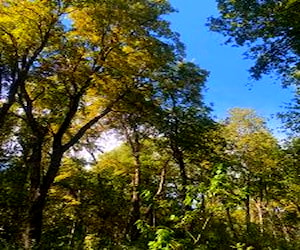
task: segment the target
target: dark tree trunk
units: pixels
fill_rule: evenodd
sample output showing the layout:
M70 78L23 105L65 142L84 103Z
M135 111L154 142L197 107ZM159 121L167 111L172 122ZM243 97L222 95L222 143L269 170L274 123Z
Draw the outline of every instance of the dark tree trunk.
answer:
M187 189L188 179L186 172L186 169L184 161L183 153L176 144L176 142L172 142L172 143L171 147L173 152L173 156L179 167L181 180L182 187L180 195L180 198L183 205L184 210L191 210L191 206L189 205L184 205L184 201L186 197L187 193Z
M28 229L27 227L26 234L26 241L25 243L26 249L31 249L32 246L38 246L39 243L41 239L42 225L43 210L44 206L44 200L39 197L35 200L33 201L30 207L29 214Z
M246 222L246 229L247 235L250 235L250 226L251 222L250 207L250 195L248 194L247 193L245 202L246 212L245 218Z
M36 226L32 227L32 221L36 221L36 213L32 213L32 208L37 206L37 202L39 198L40 194L41 180L41 174L42 150L44 138L44 134L40 132L38 128L36 130L36 134L31 140L30 144L24 146L29 146L30 154L29 158L25 159L25 163L29 171L30 187L29 191L28 204L29 205L28 210L28 215L25 227L25 232L23 233L24 247L26 249L30 249L32 245L33 241L39 241L40 237L34 233ZM36 224L38 223L33 223Z
M48 170L46 174L41 181L41 160L42 158L41 151L34 151L34 157L31 158L37 162L33 162L32 166L35 167L31 174L31 178L30 197L28 215L27 224L26 229L24 235L24 249L31 249L33 246L38 247L41 239L42 232L43 216L43 212L46 202L47 195L50 188L58 172L61 162L63 154L63 151L61 147L57 147L57 148L53 150L50 163Z
M138 152L134 152L134 173L132 179L132 198L131 203L132 201L132 207L131 216L129 224L130 230L130 239L133 241L137 240L139 236L139 231L136 225L136 223L140 218L140 196L139 192L140 178L140 171L141 165L140 161L139 152L137 151Z
M230 212L230 210L227 206L226 211L226 213L229 225L234 237L236 238L234 239L238 239L238 236L234 228L234 226Z
M31 249L33 244L38 247L41 239L42 232L43 212L46 202L48 192L60 168L62 158L64 153L80 140L87 130L89 129L103 117L111 111L112 106L122 98L122 96L119 97L114 101L105 109L100 114L89 121L78 130L77 132L66 144L62 145L62 139L69 127L78 108L80 97L83 93L83 89L70 104L70 109L56 134L54 135L52 147L52 152L49 165L46 174L42 177L41 169L42 157L42 149L43 143L39 144L39 149L33 152L33 165L40 165L37 167L33 167L34 171L31 177L31 196L32 198L29 203L27 226L24 235L24 249ZM30 125L34 132L39 127L32 114L31 105L32 101L25 95L27 98L27 114ZM44 130L39 130L39 137L37 138L45 138L40 135L48 131ZM26 94L26 91L22 91Z

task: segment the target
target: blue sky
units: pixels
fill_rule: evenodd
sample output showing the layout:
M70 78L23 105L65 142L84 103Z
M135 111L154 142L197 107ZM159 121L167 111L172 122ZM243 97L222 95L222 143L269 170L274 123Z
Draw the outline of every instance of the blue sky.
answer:
M280 121L271 117L280 111L284 110L285 103L289 102L293 96L291 90L281 88L280 83L274 79L266 77L259 81L254 81L249 78L248 70L254 61L244 59L243 53L247 48L238 48L227 45L222 45L226 39L222 35L211 32L205 24L209 16L218 16L215 0L170 0L172 6L179 11L166 18L170 20L172 29L181 34L181 39L186 46L187 56L187 60L191 60L206 70L210 71L210 76L206 85L208 89L205 94L205 99L207 103L213 103L214 116L221 120L226 116L229 109L234 107L249 108L255 109L259 115L269 119L268 126L274 130L275 134L279 134L277 127L280 127Z

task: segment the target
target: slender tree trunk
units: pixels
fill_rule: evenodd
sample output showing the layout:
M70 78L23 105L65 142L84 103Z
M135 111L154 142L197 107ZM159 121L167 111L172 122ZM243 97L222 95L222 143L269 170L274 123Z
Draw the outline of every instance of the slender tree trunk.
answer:
M75 219L72 224L72 225L69 235L69 240L68 245L70 249L74 248L74 237L77 224L77 222Z
M250 234L251 220L250 201L250 173L247 173L246 176L246 190L245 205L246 212L245 213L246 232L247 237L249 238Z
M182 189L179 195L181 196L180 198L182 203L183 211L183 212L187 210L191 210L191 206L187 205L184 205L184 200L186 199L187 189L188 180L187 176L186 171L184 160L183 152L180 148L179 140L180 142L179 125L180 123L178 118L176 116L177 102L175 95L171 95L172 104L174 113L174 118L173 116L174 121L171 126L170 143L173 155L174 158L179 167L181 180L182 188Z
M248 194L247 193L245 202L246 212L245 218L246 224L246 229L247 235L250 235L250 226L251 222L250 207L250 195Z
M257 209L258 219L259 219L260 231L262 234L264 231L264 211L265 213L264 206L264 192L263 194L264 188L262 179L260 179L260 188L259 195L258 199L255 200L255 204Z
M132 188L131 209L129 223L127 229L127 233L131 241L136 241L140 234L138 229L136 223L140 218L140 189L139 191L140 183L141 168L140 155L141 147L140 138L140 134L138 130L138 127L134 118L132 117L130 117L128 122L134 122L128 126L128 124L122 124L127 141L129 143L134 161L133 167L132 182Z
M149 205L145 214L146 218L149 218L149 223L150 225L155 227L156 223L155 206L154 208L156 200L162 195L164 187L166 174L167 172L167 167L170 160L169 158L164 165L163 165L160 176L160 180L157 191L155 194L152 199L152 203Z
M257 210L258 216L260 227L260 232L263 233L264 229L263 215L264 211L263 213L263 208L262 201L256 201L255 203Z
M265 213L264 190L266 190L266 186L263 181L261 177L259 181L260 183L260 187L259 198L257 202L256 200L256 205L258 213L260 228L260 232L263 233L264 231L264 215Z
M184 201L186 197L187 191L188 178L186 173L186 169L184 161L183 153L182 152L176 144L176 142L173 142L172 144L173 155L179 167L181 180L182 186L181 194L180 195L181 201L183 205L184 210L191 210L191 206L189 205L184 205Z
M139 231L135 223L140 219L140 195L139 191L140 179L140 171L141 165L140 161L139 152L134 152L134 173L132 179L132 201L131 199L132 205L132 209L130 223L130 237L132 241L134 241L138 239L139 235Z
M4 65L0 64L0 101L2 98L2 94L3 84L5 83L2 83L2 82L4 78L2 74L3 74L4 70ZM2 61L2 56L0 53L0 61Z
M206 203L205 194L203 193L200 194L201 198L201 208L202 212L206 212Z
M227 206L226 211L226 213L229 225L232 232L236 240L237 238L238 240L238 236L234 228L234 226L230 212L230 210Z

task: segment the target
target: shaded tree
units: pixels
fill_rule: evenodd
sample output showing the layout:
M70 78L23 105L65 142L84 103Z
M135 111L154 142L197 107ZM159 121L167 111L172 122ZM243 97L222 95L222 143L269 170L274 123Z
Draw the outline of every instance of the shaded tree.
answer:
M132 90L142 90L147 81L136 81L137 78L149 79L152 73L175 58L180 46L175 35L168 27L168 23L162 19L160 15L169 13L172 9L166 1L154 5L149 1L140 1L130 4L126 1L97 2L87 1L3 1L0 8L3 13L1 35L2 42L1 63L7 68L8 76L1 77L2 94L5 98L1 108L1 119L7 116L9 111L20 120L20 125L18 138L25 159L24 164L28 170L29 185L27 222L24 231L24 248L29 249L33 242L39 242L41 237L42 219L43 210L45 206L48 192L59 170L63 157L81 140L86 140L89 134L101 134L103 130L99 121L105 121L104 117ZM68 24L63 24L63 18L67 19Z

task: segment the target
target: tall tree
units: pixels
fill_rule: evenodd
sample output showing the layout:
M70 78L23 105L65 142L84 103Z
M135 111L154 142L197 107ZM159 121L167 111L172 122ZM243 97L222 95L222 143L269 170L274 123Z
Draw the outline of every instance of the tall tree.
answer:
M4 14L1 18L1 66L9 73L1 76L2 95L6 98L1 107L1 119L5 118L9 111L19 118L20 124L16 129L24 160L24 164L28 170L30 182L27 221L24 232L24 248L29 249L33 242L39 242L41 237L42 217L48 192L58 172L64 155L81 140L85 140L91 134L100 133L104 130L99 121L106 121L105 116L133 90L142 92L154 72L175 59L180 53L180 45L175 34L170 30L167 22L162 19L161 15L170 13L172 9L167 2L113 0L101 2L91 1L27 1L1 1L1 10Z
M185 162L185 153L199 147L201 148L201 140L199 136L205 129L212 125L212 121L209 117L209 113L210 109L203 103L202 93L206 79L208 75L207 71L201 69L196 65L190 62L186 63L182 62L166 70L165 74L163 74L158 86L157 91L158 100L160 104L161 114L162 120L159 121L158 126L158 130L165 135L168 140L169 146L172 152L174 159L178 165L180 171L181 185L181 192L180 196L183 203L185 198L189 179Z
M269 200L272 196L272 189L276 186L274 183L279 161L279 147L276 140L268 130L263 119L257 116L253 110L236 108L230 111L230 117L226 120L223 134L227 142L227 153L231 159L231 163L228 172L234 182L239 185L239 191L244 202L246 231L248 236L248 240L251 240L251 223L253 220L252 215L257 214L261 232L264 230L265 217L265 210ZM257 206L257 213L252 210L253 204Z

